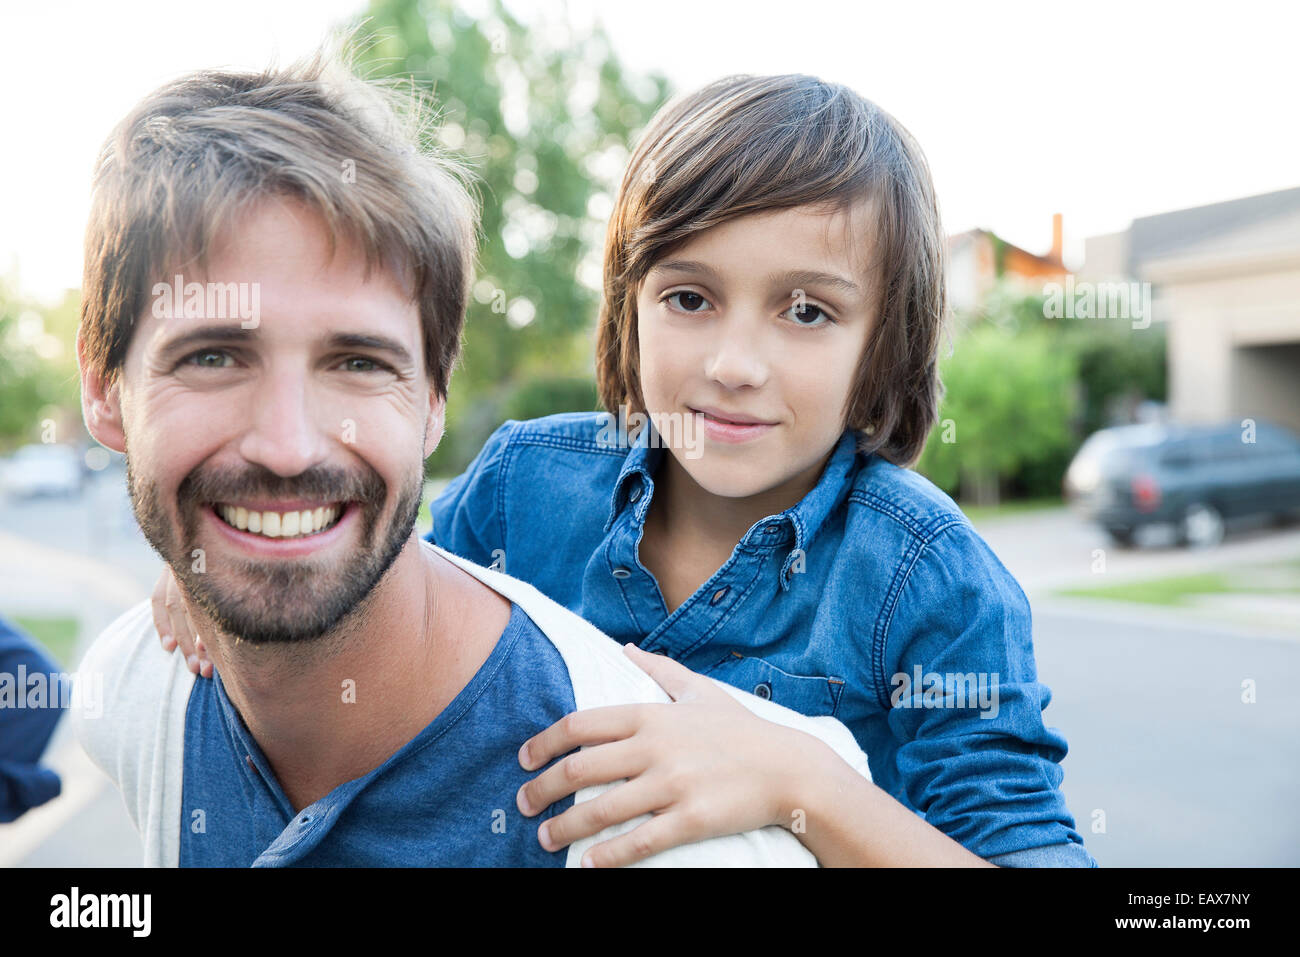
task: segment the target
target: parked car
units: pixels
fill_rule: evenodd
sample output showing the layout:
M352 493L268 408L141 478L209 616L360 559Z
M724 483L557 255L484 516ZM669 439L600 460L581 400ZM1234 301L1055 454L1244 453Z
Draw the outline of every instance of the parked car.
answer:
M26 445L19 449L4 463L0 473L5 490L13 496L23 498L43 495L72 496L80 494L83 488L82 458L74 447L58 444Z
M1102 526L1115 543L1131 546L1137 529L1149 524L1170 523L1176 527L1180 543L1205 547L1220 542L1226 522L1250 515L1287 516L1300 509L1300 438L1275 424L1258 422L1252 437L1237 421L1217 426L1149 424L1116 427L1097 431L1084 442L1068 469L1064 482L1065 496L1080 515Z

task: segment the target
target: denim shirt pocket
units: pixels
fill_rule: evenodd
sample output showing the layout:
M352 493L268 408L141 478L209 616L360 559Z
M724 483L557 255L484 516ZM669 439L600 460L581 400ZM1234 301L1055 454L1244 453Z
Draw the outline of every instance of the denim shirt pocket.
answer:
M835 716L844 688L844 679L831 676L805 676L791 674L763 659L733 651L707 670L704 674L808 716Z

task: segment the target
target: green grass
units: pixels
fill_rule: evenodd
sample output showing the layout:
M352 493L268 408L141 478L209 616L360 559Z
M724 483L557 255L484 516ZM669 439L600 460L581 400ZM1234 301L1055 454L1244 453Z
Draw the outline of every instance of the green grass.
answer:
M1196 596L1218 594L1260 594L1300 596L1300 559L1278 564L1246 566L1227 572L1214 572L1178 576L1084 588L1059 589L1054 593L1063 596L1093 598L1186 608Z
M13 616L11 620L21 629L34 637L50 654L53 659L65 669L70 670L77 664L73 659L75 654L80 625L77 619L69 617L33 617Z
M963 512L974 524L1027 513L1061 507L1065 504L1060 496L1044 498L1013 500L992 506L960 505Z

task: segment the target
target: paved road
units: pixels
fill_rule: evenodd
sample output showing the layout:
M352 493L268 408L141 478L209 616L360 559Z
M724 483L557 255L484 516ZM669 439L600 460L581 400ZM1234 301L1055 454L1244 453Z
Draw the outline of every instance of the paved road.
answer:
M1044 713L1049 725L1060 728L1070 743L1062 789L1086 844L1102 866L1300 866L1300 815L1296 815L1300 775L1300 639L1224 633L1220 626L1201 627L1193 623L1126 622L1079 605L1060 607L1042 601L1035 606L1035 651L1041 680L1053 690L1053 700ZM1243 681L1254 681L1255 704L1243 703ZM1094 818L1104 824L1104 833L1093 833Z

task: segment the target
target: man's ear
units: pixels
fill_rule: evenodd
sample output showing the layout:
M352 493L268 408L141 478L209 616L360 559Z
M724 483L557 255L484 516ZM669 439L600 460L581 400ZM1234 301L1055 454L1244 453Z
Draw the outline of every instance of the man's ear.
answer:
M116 452L125 452L125 435L120 402L120 373L110 385L107 378L95 371L87 361L84 343L78 330L76 344L81 383L81 401L84 421L90 434L101 445Z
M426 425L424 441L424 458L428 458L438 446L444 433L445 423L445 397L439 397L435 388L430 387L430 411L426 421Z

